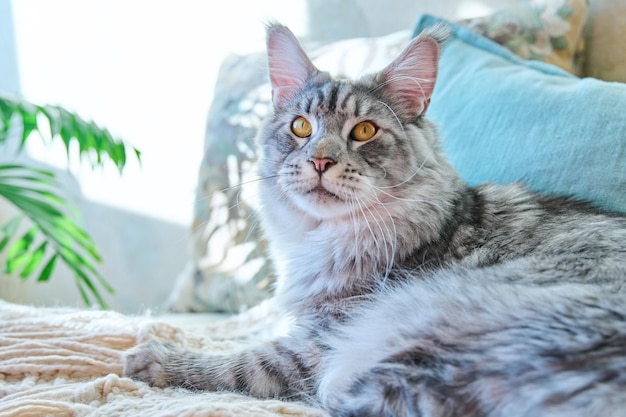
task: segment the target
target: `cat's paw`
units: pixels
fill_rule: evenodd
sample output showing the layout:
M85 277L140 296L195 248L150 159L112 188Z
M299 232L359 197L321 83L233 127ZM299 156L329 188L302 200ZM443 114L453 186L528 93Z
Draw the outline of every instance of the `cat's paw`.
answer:
M166 342L150 341L130 349L124 356L123 375L132 379L145 382L152 386L163 387L170 385L165 368L166 363L170 360L177 349L174 344Z

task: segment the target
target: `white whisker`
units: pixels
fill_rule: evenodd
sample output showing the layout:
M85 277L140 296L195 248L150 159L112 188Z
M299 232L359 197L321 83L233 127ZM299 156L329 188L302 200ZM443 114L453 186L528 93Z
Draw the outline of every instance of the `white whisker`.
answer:
M397 231L395 223L391 214L383 205L379 207L383 207L390 221L385 221L381 212L373 208L378 201L377 197L376 200L369 199L372 204L365 207L372 216L382 236L384 241L386 262L384 279L387 279L393 267L395 260L397 245ZM394 229L390 230L390 225ZM377 208L380 205L376 205ZM384 231L382 226L384 226Z
M404 138L406 139L408 138L403 124L400 119L397 115L396 113L388 104L381 100L376 100L383 105L391 112L398 124L402 132Z
M413 178L419 173L421 172L426 162L426 158L422 163L411 175L401 182L392 185L386 186L377 186L376 188L380 190L384 189L395 188L405 184Z

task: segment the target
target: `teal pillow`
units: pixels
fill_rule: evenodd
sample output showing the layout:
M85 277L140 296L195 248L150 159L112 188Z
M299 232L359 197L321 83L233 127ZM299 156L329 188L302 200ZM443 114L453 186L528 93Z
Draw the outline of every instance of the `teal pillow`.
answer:
M626 84L605 82L593 78L579 79L552 65L536 61L525 61L499 45L464 28L429 15L422 15L417 21L414 36L430 25L442 22L449 25L454 33L441 56L439 77L428 112L429 118L438 125L444 148L450 160L470 185L491 182L504 184L519 181L525 182L531 189L557 195L569 195L590 201L603 208L626 213Z

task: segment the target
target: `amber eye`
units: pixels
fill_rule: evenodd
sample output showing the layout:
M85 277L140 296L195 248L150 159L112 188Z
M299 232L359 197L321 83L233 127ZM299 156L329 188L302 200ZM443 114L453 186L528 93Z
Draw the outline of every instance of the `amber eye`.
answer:
M375 135L377 131L377 127L371 122L367 121L364 121L357 124L353 129L351 133L352 140L362 141L366 141L371 139Z
M299 116L292 122L291 127L292 132L298 137L303 138L310 136L312 132L312 127L310 122L306 118Z

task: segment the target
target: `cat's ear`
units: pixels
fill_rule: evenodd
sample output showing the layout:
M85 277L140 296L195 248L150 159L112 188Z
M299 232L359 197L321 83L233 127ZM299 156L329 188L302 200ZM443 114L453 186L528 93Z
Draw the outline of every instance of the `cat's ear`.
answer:
M394 111L406 117L416 117L425 112L429 105L437 77L440 48L450 33L444 28L438 28L421 34L410 43L392 63L378 73L375 78L386 100L394 104Z
M270 80L272 89L272 98L274 106L278 107L284 104L292 98L303 88L306 83L318 70L312 63L293 34L287 27L277 24L272 24L267 27L267 48Z

